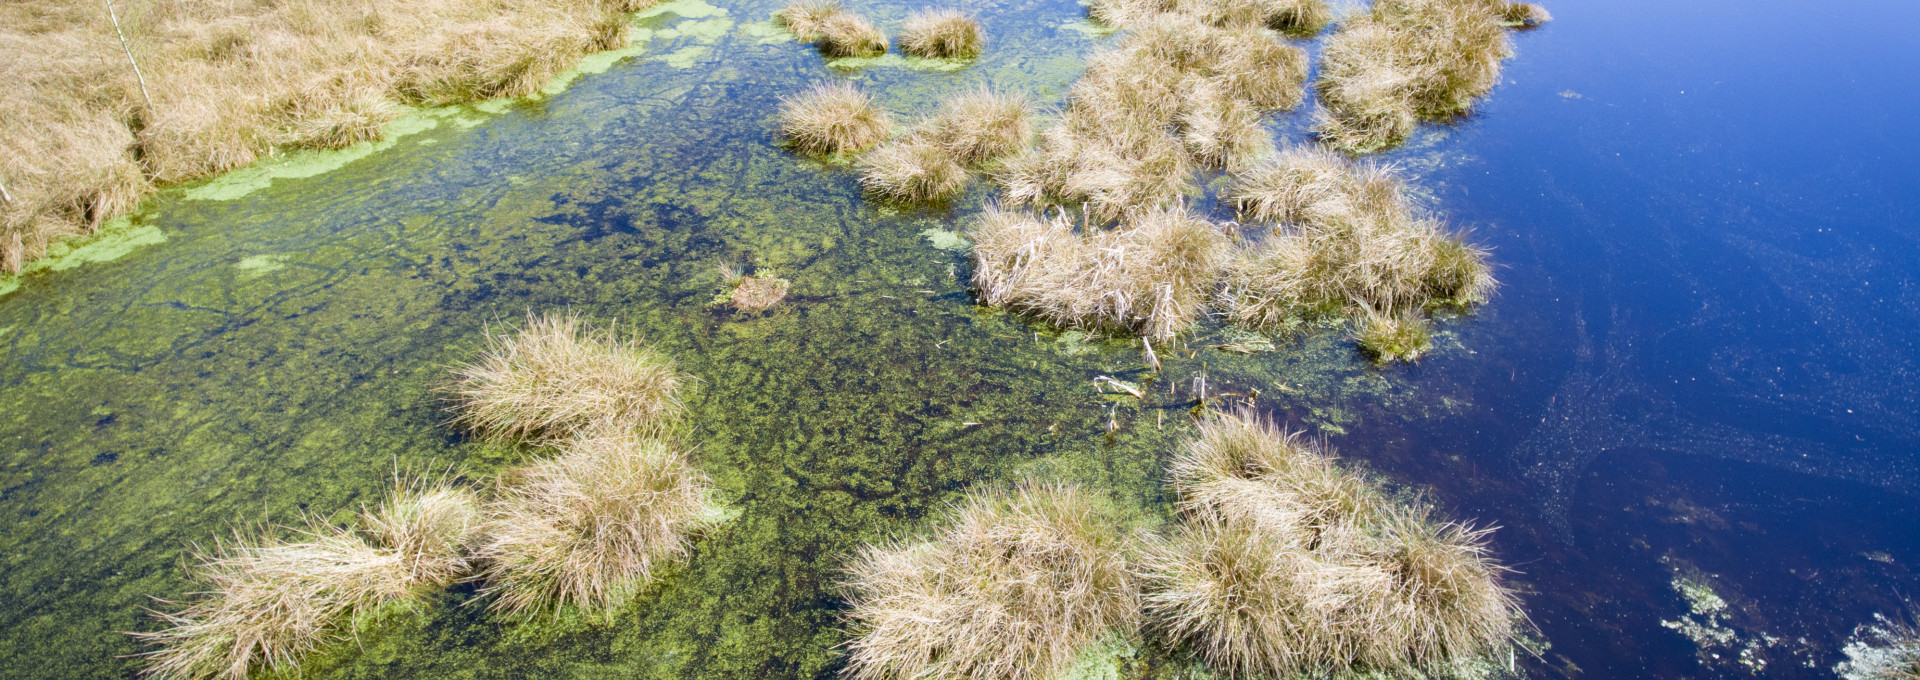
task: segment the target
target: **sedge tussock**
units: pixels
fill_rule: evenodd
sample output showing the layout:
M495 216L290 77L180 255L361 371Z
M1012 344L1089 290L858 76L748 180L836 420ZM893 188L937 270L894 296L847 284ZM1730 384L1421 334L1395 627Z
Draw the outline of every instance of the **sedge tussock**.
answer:
M1261 122L1261 114L1243 100L1232 96L1227 84L1216 81L1206 81L1193 88L1180 116L1181 135L1196 162L1203 167L1230 170L1239 170L1274 152L1275 148L1271 135Z
M813 42L823 54L829 57L874 57L884 54L890 46L888 39L871 21L860 15L845 10L828 16L819 23L817 37Z
M798 0L787 5L776 13L776 17L783 26L799 40L803 42L813 42L821 38L825 19L846 11L841 3L836 0Z
M810 154L829 154L858 151L884 140L891 134L891 118L887 112L875 106L868 94L852 84L843 82L824 82L813 86L801 94L782 98L779 113L784 134L800 152Z
M973 282L984 303L1010 307L1062 326L1131 332L1155 340L1168 340L1185 331L1202 312L1229 252L1228 240L1220 228L1181 209L1154 210L1134 216L1116 229L1083 236L1062 218L1044 221L1030 215L990 208L970 228L975 266Z
M506 440L557 441L588 432L659 432L673 426L683 408L677 391L685 380L668 357L609 326L596 328L569 314L530 314L518 332L489 334L487 349L476 362L457 368L449 390L455 403L456 422L484 437Z
M625 44L625 10L646 2L544 2L536 0L447 0L440 2L236 3L219 0L156 0L117 14L145 81L137 79L103 6L29 0L0 4L0 68L13 75L11 95L0 99L0 179L11 198L0 202L0 265L11 271L40 256L58 238L90 232L105 221L126 213L155 187L212 176L289 148L336 148L380 137L382 126L400 113L402 105L532 94L584 54Z
M1410 310L1377 311L1368 310L1355 317L1354 337L1362 352L1380 363L1390 363L1395 361L1414 362L1431 349L1431 332L1427 319Z
M904 22L900 39L901 51L918 56L932 58L972 58L980 54L986 39L978 21L956 10L925 8L911 13Z
M957 195L965 188L970 176L948 147L927 135L913 135L887 143L858 159L859 183L867 194L902 203L937 203Z
M1368 12L1345 21L1326 43L1319 89L1324 106L1316 132L1328 143L1357 152L1373 151L1401 142L1420 119L1441 120L1466 113L1497 83L1502 61L1512 55L1511 41L1503 25L1508 4L1500 0L1390 0L1374 3Z
M998 91L983 87L944 100L941 111L933 121L931 135L961 162L976 165L1009 157L1026 150L1033 139L1032 104L1026 96Z
M930 540L866 548L852 564L848 581L851 621L855 629L847 674L857 680L909 678L1038 680L1057 676L1081 650L1107 636L1132 634L1138 623L1138 589L1128 562L1124 534L1099 502L1073 486L1024 484L1010 491L975 492L953 510Z
M384 504L361 515L362 532L313 522L302 532L266 527L236 529L232 538L218 541L210 550L196 550L192 576L206 587L178 612L155 614L168 627L159 631L133 634L135 638L160 648L141 654L147 661L145 676L165 679L246 678L253 669L291 670L311 651L342 638L354 619L388 603L411 599L430 589L444 587L469 573L467 550L477 530L477 503L469 490L422 480L402 480ZM292 540L274 536L292 532Z
M1533 3L1519 2L1508 3L1499 10L1499 16L1505 25L1521 28L1535 28L1551 21L1552 17L1549 11L1540 5Z
M1330 452L1247 412L1211 415L1173 462L1172 483L1179 496L1182 524L1171 536L1153 541L1141 562L1147 590L1143 600L1148 625L1174 644L1186 646L1215 670L1231 677L1345 677L1370 673L1414 677L1456 677L1477 662L1504 658L1512 644L1519 603L1500 581L1506 570L1493 560L1485 545L1491 531L1437 519L1424 503L1394 499L1369 478L1341 470Z
M1895 621L1884 615L1876 614L1876 624L1856 631L1856 638L1845 646L1843 650L1847 658L1834 667L1833 671L1844 680L1920 680L1920 628L1907 621Z
M486 540L474 552L483 565L484 593L494 599L492 607L513 617L574 608L592 614L616 609L654 579L664 565L688 555L691 534L705 525L712 513L708 480L686 460L686 454L664 439L625 435L585 436L562 443L560 455L513 470L503 479L499 498L487 507Z
M1187 0L1181 4L1184 10L1213 25L1267 28L1298 35L1310 35L1317 32L1333 20L1333 11L1325 0Z

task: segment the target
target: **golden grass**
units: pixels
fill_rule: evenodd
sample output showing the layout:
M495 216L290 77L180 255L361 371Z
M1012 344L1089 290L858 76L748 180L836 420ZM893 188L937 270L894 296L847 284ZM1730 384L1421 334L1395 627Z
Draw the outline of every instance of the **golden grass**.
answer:
M476 529L476 504L470 492L445 485L404 481L385 504L362 515L363 532L313 523L292 541L275 537L283 528L237 529L232 539L217 542L212 549L196 552L192 576L207 587L176 614L155 613L167 628L133 636L160 648L146 653L145 676L170 679L224 678L243 680L254 668L289 670L314 649L340 639L353 620L383 604L412 598L431 588L442 587L468 573L466 551Z
M951 150L930 135L918 134L889 142L860 158L857 163L861 188L869 195L901 203L938 203L954 197L964 190L970 177L967 169L960 164Z
M1118 228L1082 236L1063 218L1043 221L1030 215L990 208L969 228L975 266L972 282L985 304L1007 306L1062 326L1107 330L1123 330L1156 340L1169 340L1188 328L1204 310L1229 253L1229 241L1221 228L1178 208L1139 213Z
M796 0L777 12L776 16L785 27L801 41L813 43L824 54L831 57L872 57L884 54L890 45L886 36L866 18L848 10L836 0Z
M653 579L665 563L686 557L691 533L700 529L711 516L707 479L687 461L685 453L663 439L623 435L582 437L562 442L560 455L515 469L503 479L499 496L487 509L487 540L475 550L483 564L484 593L493 598L493 608L512 616L526 616L572 608L593 614L617 608Z
M1110 635L1129 636L1138 625L1138 589L1126 558L1127 549L1118 525L1093 498L1071 486L1024 484L1009 492L975 492L953 510L929 541L867 547L851 566L848 584L851 619L855 632L846 673L857 680L904 678L1033 680L1056 677L1084 647Z
M875 107L867 94L852 84L843 82L823 82L813 86L802 94L783 98L779 107L783 132L798 151L810 154L830 154L862 150L887 138L891 133L891 118L886 111Z
M1348 19L1325 43L1319 91L1324 106L1316 132L1327 142L1355 152L1368 152L1396 144L1410 134L1418 119L1441 120L1465 113L1498 82L1502 60L1512 55L1511 41L1503 25L1511 5L1501 0L1388 0L1374 3L1368 13Z
M838 0L796 0L777 12L776 16L782 25L799 40L803 42L813 42L821 38L825 21L830 17L846 11Z
M614 327L593 328L571 314L530 315L517 332L489 334L488 348L476 362L457 368L449 389L455 402L456 422L482 436L496 439L553 442L588 433L609 434L636 432L657 433L673 425L683 409L677 392L685 379L675 368L671 359L631 337L622 336Z
M918 56L932 58L972 58L980 54L984 47L985 37L980 24L972 18L956 10L924 8L910 13L903 25L900 41L901 51Z
M1341 677L1366 671L1406 677L1458 677L1472 662L1504 658L1511 645L1519 608L1499 579L1504 570L1486 554L1487 531L1434 519L1429 507L1394 499L1368 478L1342 470L1320 446L1247 413L1212 414L1174 460L1171 475L1183 521L1173 536L1154 542L1141 562L1146 581L1145 610L1149 625L1174 644L1186 646L1218 672L1234 677Z
M1229 170L1239 170L1276 151L1272 136L1262 123L1261 114L1243 100L1232 95L1227 83L1209 80L1195 86L1183 106L1179 121L1182 137L1190 154L1201 167Z
M945 99L942 109L932 122L931 136L949 150L960 163L977 165L1006 158L1024 151L1033 140L1032 103L1024 95L1002 92L983 87Z
M208 177L288 148L334 148L379 136L381 126L399 114L403 105L531 94L580 55L625 44L625 12L649 3L630 0L436 0L429 2L229 2L225 0L153 0L118 13L146 83L145 96L101 4L24 0L0 4L0 67L13 77L8 97L0 98L0 182L9 198L0 199L0 267L16 272L61 237L85 233L128 211L157 186Z

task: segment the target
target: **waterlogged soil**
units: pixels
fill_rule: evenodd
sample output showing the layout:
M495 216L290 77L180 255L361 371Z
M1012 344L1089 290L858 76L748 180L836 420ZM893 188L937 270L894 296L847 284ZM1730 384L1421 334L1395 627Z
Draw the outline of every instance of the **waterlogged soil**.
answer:
M427 111L379 147L280 162L161 194L122 229L152 236L66 273L30 276L0 303L0 430L7 462L0 469L0 659L0 677L116 677L134 673L140 648L121 632L156 628L146 611L190 595L189 553L245 522L347 521L389 489L395 471L446 471L477 484L537 452L475 443L448 426L440 385L496 331L535 311L567 310L624 327L671 354L696 381L688 394L696 459L720 490L732 518L696 542L692 558L610 619L508 622L491 615L469 585L361 623L355 641L334 646L306 664L311 677L831 677L842 661L840 569L862 544L912 536L969 488L1027 478L1073 481L1108 494L1141 527L1165 519L1164 458L1188 426L1198 392L1286 412L1330 435L1355 425L1359 408L1390 403L1410 413L1449 408L1361 361L1338 330L1277 342L1212 330L1159 353L1166 369L1151 374L1137 344L1043 327L972 304L961 219L989 195L984 185L947 211L898 212L863 202L848 170L796 157L776 145L772 116L779 98L821 78L855 78L896 113L928 113L941 97L984 82L1057 102L1095 38L1077 28L1080 7L1064 2L980 9L999 49L962 68L904 60L829 65L767 24L773 5L680 1L638 19L636 48L591 60L542 99ZM769 313L741 314L712 304L730 262L792 280L789 298ZM882 25L897 25L905 7L868 6ZM1101 389L1101 375L1132 384L1143 398Z

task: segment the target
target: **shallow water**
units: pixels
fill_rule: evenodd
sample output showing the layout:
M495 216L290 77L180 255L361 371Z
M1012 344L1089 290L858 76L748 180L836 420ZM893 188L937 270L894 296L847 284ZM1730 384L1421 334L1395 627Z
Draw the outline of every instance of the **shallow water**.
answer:
M775 101L821 77L856 77L895 112L928 112L942 95L985 81L1057 101L1095 37L1074 28L1078 5L971 3L993 33L988 56L968 67L830 69L805 46L766 39L771 3L682 3L643 22L653 40L635 55L540 101L439 113L436 125L322 175L282 178L229 200L191 200L192 186L163 194L134 222L166 236L112 261L29 277L0 303L0 442L1 559L0 676L105 677L130 675L138 647L118 631L151 629L141 607L188 592L182 554L236 522L314 514L339 522L382 495L394 468L453 470L478 480L530 454L471 442L447 427L436 387L481 345L485 326L558 307L631 325L701 379L691 396L697 457L738 515L698 543L693 558L611 620L502 624L464 589L364 626L359 639L312 660L310 674L329 677L829 677L839 669L838 566L863 543L911 535L968 487L1037 475L1106 490L1144 525L1164 516L1163 462L1190 410L1194 376L1326 436L1343 452L1463 516L1504 526L1495 538L1548 648L1521 666L1538 677L1825 677L1851 632L1920 587L1913 497L1920 491L1915 222L1920 175L1911 164L1916 8L1867 4L1559 2L1549 27L1516 36L1520 54L1479 114L1386 155L1410 167L1435 206L1496 250L1504 291L1476 316L1442 324L1441 351L1420 366L1373 370L1334 332L1247 356L1206 348L1244 338L1205 329L1151 378L1135 345L1061 333L971 305L964 252L944 237L989 194L980 186L950 212L895 213L863 202L847 171L795 158L772 144ZM768 315L738 315L710 306L725 262L752 262L793 281L793 297ZM1183 665L1150 648L1120 664L1128 676L1174 675ZM1097 391L1102 374L1144 384L1145 402ZM887 27L908 8L856 2ZM1305 112L1275 124L1296 136Z

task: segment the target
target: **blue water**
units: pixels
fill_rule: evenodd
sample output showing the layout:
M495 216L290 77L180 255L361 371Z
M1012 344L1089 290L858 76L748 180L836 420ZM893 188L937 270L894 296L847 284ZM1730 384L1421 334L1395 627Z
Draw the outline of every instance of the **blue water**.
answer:
M310 511L339 520L380 495L394 464L451 464L478 479L517 459L448 431L435 385L478 347L483 324L554 306L633 323L703 380L691 401L702 463L740 516L696 546L694 559L608 625L526 630L490 621L468 587L442 596L421 617L315 662L316 674L337 677L832 677L838 668L838 560L864 543L909 534L970 486L1039 473L1109 490L1127 507L1164 508L1163 458L1189 401L1157 395L1206 371L1226 390L1260 389L1269 408L1460 517L1502 526L1492 545L1513 575L1545 650L1518 663L1531 677L1829 677L1842 645L1877 613L1899 616L1920 587L1918 309L1920 39L1916 4L1552 2L1553 24L1515 36L1519 54L1477 114L1393 152L1442 213L1494 249L1503 291L1474 317L1444 324L1442 350L1420 366L1370 369L1333 335L1264 355L1172 354L1150 405L1098 396L1093 376L1147 379L1132 344L1082 347L969 302L963 253L932 249L922 230L953 229L988 193L979 187L950 214L892 214L862 202L846 171L792 158L772 143L773 103L829 71L803 45L762 45L731 33L685 71L643 57L581 80L563 95L464 128L448 125L343 169L224 203L159 199L148 216L170 239L112 263L34 279L0 303L0 441L13 441L0 476L0 649L2 677L127 677L136 647L116 631L151 628L139 607L190 591L180 553L232 522ZM953 74L872 68L859 77L890 109L925 112L940 95L984 81L1057 100L1092 40L1057 26L1079 14L1073 3L977 4L995 39L982 63ZM742 318L708 307L722 262L761 260L796 283L790 303L767 317ZM1701 584L1726 605L1696 614L1675 582ZM719 3L742 25L765 18L773 2ZM261 255L281 264L266 275L232 265ZM884 25L906 8L864 4ZM1297 137L1306 111L1277 123Z

